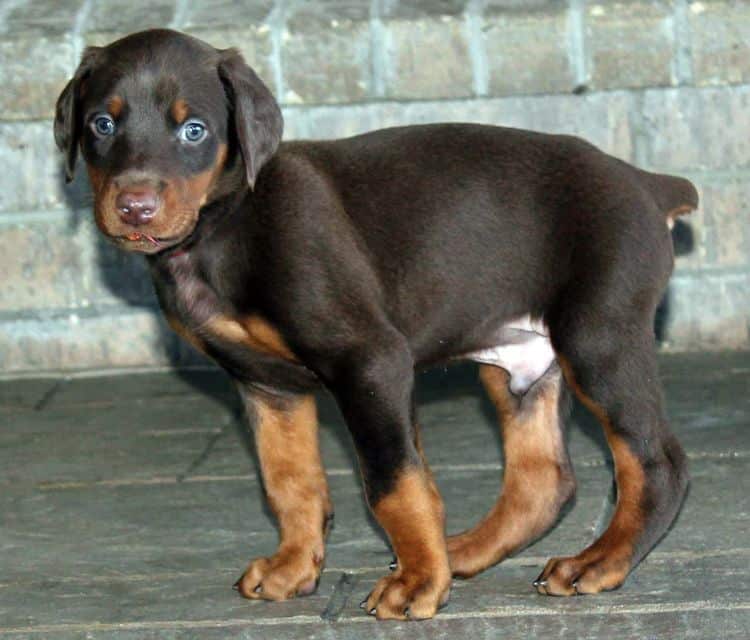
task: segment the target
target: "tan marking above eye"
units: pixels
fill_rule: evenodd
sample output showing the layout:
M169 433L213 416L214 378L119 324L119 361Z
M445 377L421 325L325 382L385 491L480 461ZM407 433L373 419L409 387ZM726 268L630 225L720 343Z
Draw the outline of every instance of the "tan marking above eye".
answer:
M177 124L181 124L187 119L189 111L187 102L184 99L178 98L171 104L170 112L174 120Z
M110 115L114 118L118 118L121 114L124 107L124 100L120 95L115 95L110 98L107 103L107 109Z

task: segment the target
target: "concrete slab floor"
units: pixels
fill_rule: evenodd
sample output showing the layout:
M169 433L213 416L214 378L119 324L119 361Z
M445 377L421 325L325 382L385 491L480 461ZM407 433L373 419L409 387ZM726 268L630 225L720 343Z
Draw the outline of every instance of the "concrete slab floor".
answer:
M0 385L0 640L26 638L218 639L229 638L494 638L565 637L588 638L750 638L750 591L745 585L750 569L750 353L662 356L661 367L672 425L691 458L692 488L676 525L618 592L561 600L536 595L530 584L550 556L576 553L592 540L612 509L612 469L599 428L582 409L575 410L567 436L579 483L577 502L552 532L521 553L470 581L454 581L451 603L435 620L421 623L377 623L356 606L386 569L392 554L366 510L348 436L330 397L321 397L322 445L336 511L336 524L329 541L327 567L316 595L284 603L247 602L230 589L250 557L273 552L277 533L262 496L254 455L231 384L217 371L4 381ZM472 366L421 375L418 391L425 446L447 505L449 533L473 524L495 500L501 473L500 445L489 403L483 398Z

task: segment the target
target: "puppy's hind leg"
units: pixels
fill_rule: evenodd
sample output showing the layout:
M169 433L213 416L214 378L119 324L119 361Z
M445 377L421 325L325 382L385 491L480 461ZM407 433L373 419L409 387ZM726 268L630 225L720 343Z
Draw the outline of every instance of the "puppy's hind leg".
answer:
M480 377L498 412L503 438L504 460L503 490L495 505L480 523L468 531L448 538L447 543L452 574L461 577L470 577L503 559L545 533L555 522L562 507L575 493L575 481L563 438L563 417L567 403L566 392L559 367L555 364L522 396L516 396L509 390L509 375L501 368L484 364L480 369Z
M567 379L581 400L602 423L614 459L617 494L617 505L611 521L602 536L576 556L551 559L535 583L538 593L561 596L593 593L616 588L622 584L630 571L659 540L676 516L687 487L686 459L682 449L667 427L656 365L654 338L649 317L606 318L592 321L580 309L569 309L565 325L558 321L551 325L552 337Z

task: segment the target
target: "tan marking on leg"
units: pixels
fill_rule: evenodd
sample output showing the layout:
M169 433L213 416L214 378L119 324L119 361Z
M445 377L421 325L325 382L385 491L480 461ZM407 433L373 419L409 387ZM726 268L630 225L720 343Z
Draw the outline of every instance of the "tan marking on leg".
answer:
M271 558L259 558L252 562L237 586L244 597L256 599L283 600L298 595L306 595L314 591L321 571L325 553L325 530L332 511L325 474L319 452L315 401L313 396L304 396L290 401L266 399L257 395L250 400L256 416L254 431L264 484L270 506L278 519L280 528L280 542L276 553Z
M642 508L642 502L646 480L642 465L625 441L615 433L610 420L604 409L585 394L576 382L572 370L567 362L561 359L561 365L569 385L573 388L581 401L601 422L614 459L617 490L617 502L611 522L602 536L575 557L567 558L553 558L547 564L539 579L537 591L551 595L567 595L593 593L616 588L622 584L630 571L636 542L643 529L645 520Z
M203 342L195 334L188 330L188 328L174 316L165 314L165 318L172 329L184 340L190 344L201 353L205 353Z
M242 344L255 351L294 362L300 362L286 343L278 330L264 319L257 315L250 316L240 320L221 315L217 315L200 327L200 331L206 331L232 343Z
M243 319L242 323L245 327L251 339L258 349L285 359L294 361L298 361L298 359L286 343L278 330L260 316L253 315Z
M379 500L373 508L374 515L388 535L398 560L398 569L379 581L366 601L367 610L374 610L379 619L421 619L433 617L440 605L447 601L450 585L450 573L445 546L444 531L444 513L441 499L426 472L419 467L403 471L391 492Z
M181 124L187 119L189 111L188 105L186 101L181 98L177 98L172 104L170 108L170 112L172 117L177 124Z
M555 521L561 508L574 493L575 483L566 452L559 417L560 375L541 380L539 388L532 390L535 395L532 402L528 397L523 405L509 390L509 376L504 370L493 366L483 365L480 369L480 377L498 412L503 436L504 461L503 490L496 503L484 519L471 530L456 536L449 537L447 543L453 575L469 577L498 562L512 553L524 547L547 530Z

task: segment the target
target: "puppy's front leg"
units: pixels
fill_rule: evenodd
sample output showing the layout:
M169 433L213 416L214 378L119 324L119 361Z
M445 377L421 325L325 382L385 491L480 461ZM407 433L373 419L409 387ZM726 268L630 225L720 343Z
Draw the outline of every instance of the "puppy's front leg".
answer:
M270 506L279 520L280 534L279 548L273 556L253 560L236 585L242 596L255 599L282 600L299 595L307 595L315 591L323 563L325 551L325 538L332 514L325 474L320 457L318 442L318 426L314 396L276 397L254 392L242 386L240 391L253 429L264 483Z
M389 537L399 564L396 571L380 580L361 606L380 619L429 619L448 598L451 578L445 542L443 505L440 496L430 478L415 444L416 434L412 408L413 376L413 362L407 346L399 345L389 349L380 348L377 353L361 353L332 387L342 409L357 449L368 501L375 517Z

